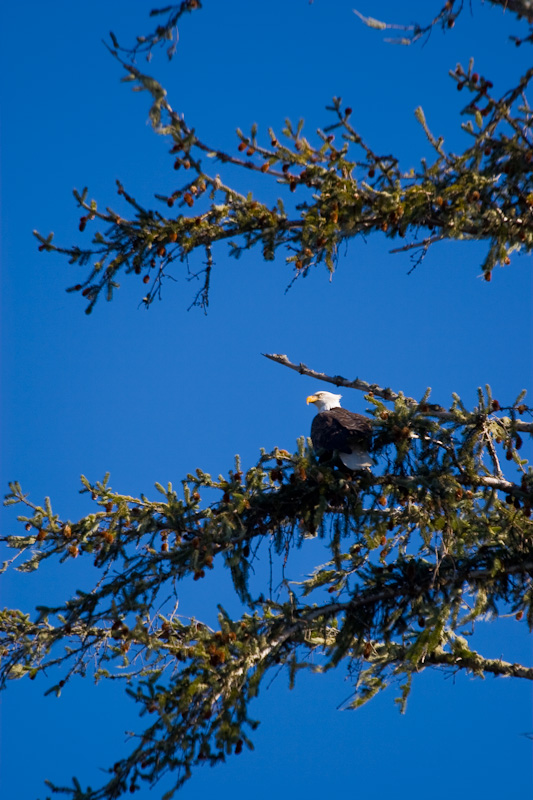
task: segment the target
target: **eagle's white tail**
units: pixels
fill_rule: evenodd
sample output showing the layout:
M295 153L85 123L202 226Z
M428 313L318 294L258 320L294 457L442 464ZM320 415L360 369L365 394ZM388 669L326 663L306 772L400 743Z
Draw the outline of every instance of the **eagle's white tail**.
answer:
M345 466L353 471L367 469L371 469L374 463L369 454L364 448L359 448L355 447L351 453L339 453L339 456Z

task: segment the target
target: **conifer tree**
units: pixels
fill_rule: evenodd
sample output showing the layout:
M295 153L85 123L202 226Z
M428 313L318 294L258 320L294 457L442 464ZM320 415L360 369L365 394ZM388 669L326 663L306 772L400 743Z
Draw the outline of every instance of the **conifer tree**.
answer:
M352 110L335 97L329 108L330 122L313 138L306 138L302 119L296 125L287 120L282 131L237 130L238 142L234 153L220 150L209 132L203 137L172 107L162 86L134 63L135 55L170 39L169 57L174 53L177 21L184 12L200 9L200 2L180 4L150 37L141 37L133 49L123 51L113 33L111 51L127 72L124 80L151 94L150 120L155 131L168 139L178 186L170 195L155 194L159 204L154 208L145 208L118 179L117 192L123 201L119 209L101 208L86 190L73 192L82 213L79 224L80 231L95 229L91 245L58 246L50 235L36 233L40 250L67 255L69 262L85 267L83 279L67 290L83 294L89 314L102 293L109 301L119 286L118 279L137 275L142 287L142 301L147 307L161 294L165 278L172 277L195 250L205 255L202 286L191 303L207 309L214 247L227 241L232 255L239 257L244 250L259 249L265 262L274 259L279 250L285 253L292 280L306 276L315 265L324 265L330 275L335 269L342 244L355 236L383 232L395 245L392 252L412 251L418 264L433 245L445 240L480 240L488 245L482 268L485 280L491 281L495 265L510 265L512 253L530 252L533 246L531 226L533 191L531 144L531 112L524 95L533 75L531 68L500 96L495 96L491 79L475 72L473 63L450 70L450 78L465 95L462 128L470 135L470 145L458 154L446 151L442 138L430 130L421 106L414 113L435 153L432 161L422 160L419 169L404 170L394 154L382 156L363 140L350 121ZM250 194L242 194L223 174L227 164L246 172L258 173L280 187L280 197L272 208ZM404 42L415 41L439 22L449 28L460 13L463 3L447 3L428 27L415 26ZM363 17L370 27L387 28L386 24ZM518 2L522 13L531 18L531 10ZM514 44L530 43L528 35Z
M521 454L524 439L533 433L532 413L523 396L495 399L489 386L479 390L477 405L468 409L457 395L449 408L432 402L429 392L417 399L392 389L321 373L284 355L267 354L275 363L328 384L362 391L373 410L372 448L377 468L352 472L314 452L310 440L300 439L296 452L263 452L256 465L245 469L239 460L218 479L197 468L184 476L179 487L156 485L158 500L116 493L105 476L101 482L81 481L95 508L79 520L63 519L48 500L36 505L15 481L5 503L21 506L24 532L1 538L17 554L3 566L31 573L47 561L91 560L99 575L95 585L50 608L44 598L35 615L9 608L0 613L0 680L37 676L52 666L62 675L50 691L58 693L70 678L93 671L97 680L120 678L147 725L126 756L110 767L108 779L98 789L49 786L80 800L110 799L152 784L168 772L178 789L201 763L216 764L252 745L256 721L249 706L267 674L284 667L294 682L300 670L345 669L354 689L348 705L356 709L390 684L399 686L397 702L404 709L413 678L426 669L533 680L533 667L488 657L477 651L471 634L477 620L506 611L530 630L533 626L533 471ZM420 260L432 245L447 239L479 239L488 243L483 272L488 281L496 264L509 265L512 252L529 252L533 244L532 115L525 96L533 68L501 96L494 96L490 77L476 74L472 65L454 67L449 76L467 96L464 112L471 145L458 155L446 151L418 108L417 117L434 150L434 160L407 174L393 155L381 156L351 126L350 109L334 98L330 110L332 121L313 139L304 135L303 122L281 131L238 133L236 153L222 151L175 112L159 82L140 71L135 57L164 45L172 58L178 22L203 6L198 0L185 1L154 13L162 23L127 50L112 33L110 49L127 70L126 80L151 94L150 118L155 132L167 137L181 186L154 209L145 208L118 182L121 210L103 209L85 191L74 194L82 210L80 230L96 226L91 246L61 247L39 233L40 249L63 254L86 270L84 280L70 289L85 296L90 312L102 292L110 299L120 276L142 276L147 306L162 291L164 279L196 250L205 252L204 285L192 303L207 307L214 249L229 241L232 254L258 248L267 262L283 250L293 277L305 276L316 263L334 271L341 243L360 233L385 232L399 250L414 250ZM217 627L182 617L169 599L178 580L205 581L218 562L228 567L243 613L235 618L220 607ZM268 586L258 588L249 577L254 558L279 557L321 536L328 556L310 576L286 581L284 595L274 598ZM278 182L281 196L273 209L236 190L223 175L228 164ZM431 23L402 30L402 42L416 42L435 26L453 27L464 5L447 1ZM505 7L533 22L533 5L525 0L505 3ZM368 26L386 31L388 24L359 15ZM533 38L530 27L516 44L527 46Z

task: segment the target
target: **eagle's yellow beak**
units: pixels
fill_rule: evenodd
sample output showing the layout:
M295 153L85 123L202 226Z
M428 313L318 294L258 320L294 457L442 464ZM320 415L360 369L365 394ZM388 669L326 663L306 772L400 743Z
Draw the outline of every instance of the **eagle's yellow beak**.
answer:
M319 399L315 396L317 395L311 395L307 397L306 402L308 404L312 403L316 403L318 400Z

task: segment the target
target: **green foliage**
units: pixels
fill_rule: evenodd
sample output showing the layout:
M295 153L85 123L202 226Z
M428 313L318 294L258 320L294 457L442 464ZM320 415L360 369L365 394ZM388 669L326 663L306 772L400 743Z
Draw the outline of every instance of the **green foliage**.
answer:
M397 704L404 711L414 676L428 667L533 680L533 668L486 657L474 650L476 623L505 611L533 630L533 472L520 453L524 437L533 433L530 410L522 395L504 409L486 386L471 410L456 395L450 408L429 403L429 389L419 401L388 389L317 373L280 355L269 358L326 382L363 390L373 409L373 448L379 468L350 473L335 461L322 462L302 438L294 454L275 448L246 471L236 459L235 467L216 479L197 468L179 486L156 484L157 499L120 494L109 486L109 475L95 484L82 475L83 491L94 507L78 521L63 519L47 500L36 506L14 481L5 504L25 506L24 533L0 538L16 554L2 566L33 573L51 560L67 570L73 559L90 560L96 576L92 588L79 590L58 606L39 605L35 617L12 608L0 611L0 688L12 679L58 676L47 691L58 695L72 676L90 674L97 680L122 680L145 725L127 757L116 762L100 789L49 786L78 800L111 800L173 773L169 799L201 763L218 763L250 746L257 723L249 709L269 671L285 668L291 687L304 669L318 673L344 666L353 688L347 707L357 708L392 683L398 686ZM40 251L63 253L85 276L67 291L82 293L91 311L102 292L111 300L120 274L139 276L146 287L143 303L149 306L175 268L197 250L204 255L203 285L192 303L207 308L214 246L227 240L232 256L257 247L268 262L284 249L293 278L307 275L313 266L323 263L330 275L336 267L340 244L359 234L381 233L422 257L437 241L474 239L488 242L483 272L488 281L496 264L508 265L511 253L532 250L533 166L530 143L532 115L524 94L533 75L530 69L513 88L497 98L488 79L458 65L449 76L469 98L463 110L470 145L456 156L432 132L421 107L414 113L434 153L418 170L403 171L395 157L378 155L358 134L338 97L329 108L333 121L311 140L287 119L281 136L270 129L266 146L254 125L248 135L238 130L236 152L225 152L206 142L171 107L161 84L135 67L134 57L162 45L171 59L176 48L178 20L201 7L199 0L186 0L152 12L160 24L128 50L111 33L112 53L126 69L125 81L151 96L150 121L156 132L170 139L174 170L184 178L172 196L158 195L159 209L146 208L117 181L121 213L90 200L87 189L73 194L81 210L80 233L92 222L99 224L90 246L63 248L36 232ZM178 580L207 580L218 563L228 570L243 612L233 618L220 606L216 625L181 616L174 601ZM272 208L223 181L227 165L279 185L281 195ZM291 553L319 537L326 559L306 577L291 576ZM401 43L415 42L437 25L452 27L464 4L451 1L425 26L406 27ZM254 560L267 556L280 573L280 590L275 593L251 571ZM357 13L364 23L379 30L396 27ZM527 9L525 0L504 1L515 14Z
M533 72L529 69L516 86L497 98L492 91L492 82L474 71L472 60L466 70L460 64L450 72L451 79L470 96L461 113L469 119L461 125L471 142L459 155L445 151L443 139L432 134L421 107L414 113L435 153L432 162L422 159L419 169L402 169L396 156L379 156L350 123L351 109L342 106L341 98L334 98L329 110L333 120L311 140L303 136L303 119L294 127L288 119L280 137L270 128L270 144L258 139L257 125L247 135L237 129L238 145L235 152L226 152L202 139L169 104L163 86L128 61L123 61L116 49L112 52L128 72L124 80L153 97L149 117L155 132L170 139L174 170L183 175L182 184L170 195L156 194L160 207L146 208L117 181L117 190L125 205L119 212L87 199L87 189L73 194L82 211L80 231L93 221L105 226L94 233L91 247L60 247L35 231L42 251L63 253L73 263L87 268L82 279L66 291L79 292L88 299L88 314L102 292L111 300L119 274L139 276L145 286L142 302L148 307L161 293L165 280L197 250L206 257L197 274L204 282L191 303L207 309L213 260L212 249L218 242L228 242L232 256L260 247L264 261L273 260L280 249L287 251L286 261L291 270L291 280L306 276L313 267L323 263L330 275L336 268L340 245L356 236L379 232L392 240L408 238L392 252L413 250L415 263L419 263L433 244L445 240L478 240L487 242L488 250L481 269L489 282L495 265L509 265L512 252L530 252L533 247L533 162L530 143L533 116L525 97ZM226 164L260 176L265 181L274 181L287 196L271 207L223 180Z
M488 389L479 393L479 405L469 412L457 396L449 409L429 404L428 392L420 402L374 387L374 447L381 465L377 472L348 473L334 463L320 462L302 439L295 454L282 450L262 454L257 464L244 472L238 459L234 469L216 479L199 469L184 478L180 491L156 483L159 499L135 498L112 491L107 476L95 485L82 476L83 489L97 508L76 522L60 519L47 499L44 506L34 505L15 482L5 502L25 504L25 535L4 537L5 544L16 551L21 572L41 567L46 560L90 559L98 573L91 591L78 591L60 607L39 606L36 619L13 609L0 613L0 681L37 675L55 665L62 677L47 690L58 694L72 676L92 671L96 679L123 680L147 725L128 756L113 766L108 782L97 790L73 788L73 797L89 800L117 797L172 771L177 789L200 763L215 764L253 744L250 737L258 723L250 714L250 705L269 670L286 667L292 685L302 669L319 672L345 665L354 689L348 707L357 708L391 683L400 682L398 702L404 710L413 676L428 667L533 678L533 668L482 657L467 643L478 621L498 613L499 603L532 628L533 525L531 519L533 472L517 454L518 440L533 430L523 398L503 410ZM179 579L204 580L219 561L229 570L235 591L244 604L242 616L234 619L219 607L218 627L182 617L168 599ZM290 552L321 536L330 558L300 582L290 581ZM253 585L249 565L268 550L283 571L284 597ZM501 448L512 457L505 462L515 478L504 477L497 454ZM394 394L392 408L379 398Z

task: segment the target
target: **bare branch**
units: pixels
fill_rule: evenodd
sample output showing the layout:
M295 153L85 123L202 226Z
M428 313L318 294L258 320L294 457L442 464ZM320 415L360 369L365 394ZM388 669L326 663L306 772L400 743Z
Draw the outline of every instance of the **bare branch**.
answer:
M436 417L443 421L458 419L456 414L446 410L442 406L425 402L421 403L410 396L403 396L389 388L381 387L377 384L367 382L358 378L350 380L338 375L331 376L307 367L303 362L293 364L285 354L268 354L264 353L263 356L277 363L294 370L303 375L314 378L320 381L347 388L358 390L389 402L394 402L401 397L407 406L418 407L419 413ZM528 423L517 419L514 424L518 431L533 433L533 423Z

